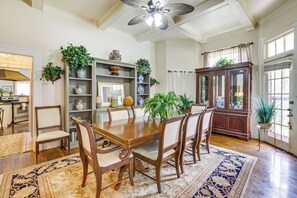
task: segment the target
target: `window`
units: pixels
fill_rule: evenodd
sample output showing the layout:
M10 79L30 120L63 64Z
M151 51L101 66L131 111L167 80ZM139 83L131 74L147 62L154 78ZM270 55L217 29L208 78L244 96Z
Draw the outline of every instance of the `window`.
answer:
M271 103L275 102L275 114L273 122L273 125L271 130L275 133L277 138L283 141L288 142L289 136L289 125L288 127L289 117L288 118L289 111L286 109L289 109L289 69L287 68L285 69L284 69L272 71L267 72L267 89L268 101Z
M26 95L26 96L30 95L30 81L19 81L15 82L15 94L18 95Z
M268 41L266 47L267 45L267 58L272 57L276 55L281 54L283 53L294 49L294 32L290 32L281 36L279 36L272 40Z

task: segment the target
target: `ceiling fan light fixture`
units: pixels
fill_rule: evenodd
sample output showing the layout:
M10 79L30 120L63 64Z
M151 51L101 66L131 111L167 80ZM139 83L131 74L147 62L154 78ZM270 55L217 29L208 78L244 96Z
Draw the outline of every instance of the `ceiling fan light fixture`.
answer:
M146 20L146 23L150 26L152 26L154 19L151 15L150 18L149 16Z
M162 26L162 15L158 13L157 13L153 15L156 28L157 26L158 28L161 24Z

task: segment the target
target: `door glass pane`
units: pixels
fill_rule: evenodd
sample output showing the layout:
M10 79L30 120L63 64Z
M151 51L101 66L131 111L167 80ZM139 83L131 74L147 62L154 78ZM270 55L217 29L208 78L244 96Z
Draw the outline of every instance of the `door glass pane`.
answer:
M219 74L215 74L213 78L213 97L214 107L219 108L225 108L225 75L221 73L217 73Z
M244 75L244 70L233 70L231 71L230 72L230 100L229 109L243 109L244 93L243 93Z
M276 54L275 49L275 41L274 41L270 43L269 42L267 46L268 48L268 57L274 56Z
M284 78L286 79L282 79L282 92L285 93L289 93L289 78Z
M294 49L294 33L292 33L286 36L285 37L285 41L286 51Z
M279 54L284 52L284 37L282 37L277 40L276 41L276 54Z
M282 89L281 82L282 82L281 79L277 79L279 80L275 80L275 93L279 93L279 95L282 91Z
M268 92L269 94L274 93L274 80L268 80Z
M209 82L209 77L206 75L204 75L199 77L199 81L200 89L199 87L200 94L199 92L200 99L199 103L202 104L207 104L208 106L209 100L208 102L209 98L209 92L208 88Z

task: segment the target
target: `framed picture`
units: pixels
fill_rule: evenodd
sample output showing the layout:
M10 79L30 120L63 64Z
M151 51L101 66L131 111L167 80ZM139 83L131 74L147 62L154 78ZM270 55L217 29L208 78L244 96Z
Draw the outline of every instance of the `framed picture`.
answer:
M98 82L98 96L100 96L102 100L102 107L107 107L111 105L111 98L117 97L118 99L118 104L119 106L123 105L123 100L125 95L124 92L124 84L103 82Z

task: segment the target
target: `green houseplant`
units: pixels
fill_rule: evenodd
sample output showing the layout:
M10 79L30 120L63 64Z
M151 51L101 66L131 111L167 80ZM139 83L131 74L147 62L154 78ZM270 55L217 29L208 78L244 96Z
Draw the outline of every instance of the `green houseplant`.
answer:
M61 67L56 65L55 67L52 62L50 62L43 68L42 73L42 78L41 76L40 80L45 79L47 81L51 81L53 85L55 81L61 78L61 77L64 73L64 71Z
M138 82L142 83L144 79L144 75L152 73L151 72L151 70L149 61L146 59L142 59L142 58L138 60L137 59L136 66L137 64L137 68L136 68L138 73L137 80Z
M155 84L158 85L160 84L160 82L154 78L152 77L150 77L150 86L154 86Z
M143 105L142 108L144 108L145 113L149 113L152 118L154 119L158 117L163 121L171 116L173 116L175 110L179 113L177 114L181 114L181 113L178 106L179 104L179 99L174 92L170 92L167 94L163 93L159 93L155 94L152 98L149 98L145 100Z
M0 88L0 96L3 96L4 93L7 93L7 91L3 90L5 89Z
M257 98L256 101L256 106L255 110L257 115L258 124L264 129L269 129L272 125L271 123L273 119L275 112L275 102L271 103L270 103L266 100L262 98Z
M87 49L83 46L82 45L76 46L70 43L67 47L60 47L62 55L63 55L62 61L66 63L68 63L69 67L73 69L76 69L77 73L77 77L84 78L86 75L85 70L84 66L85 67L91 64L94 59L94 58L90 56L90 53L88 53ZM72 70L70 75L73 76L73 70Z
M179 95L179 101L180 99L179 108L183 113L190 112L191 106L191 105L195 102L191 100L189 96L188 98L185 93L184 95Z
M215 67L222 67L226 65L233 64L235 63L234 60L230 59L228 59L225 57L223 58L221 58L216 62Z

